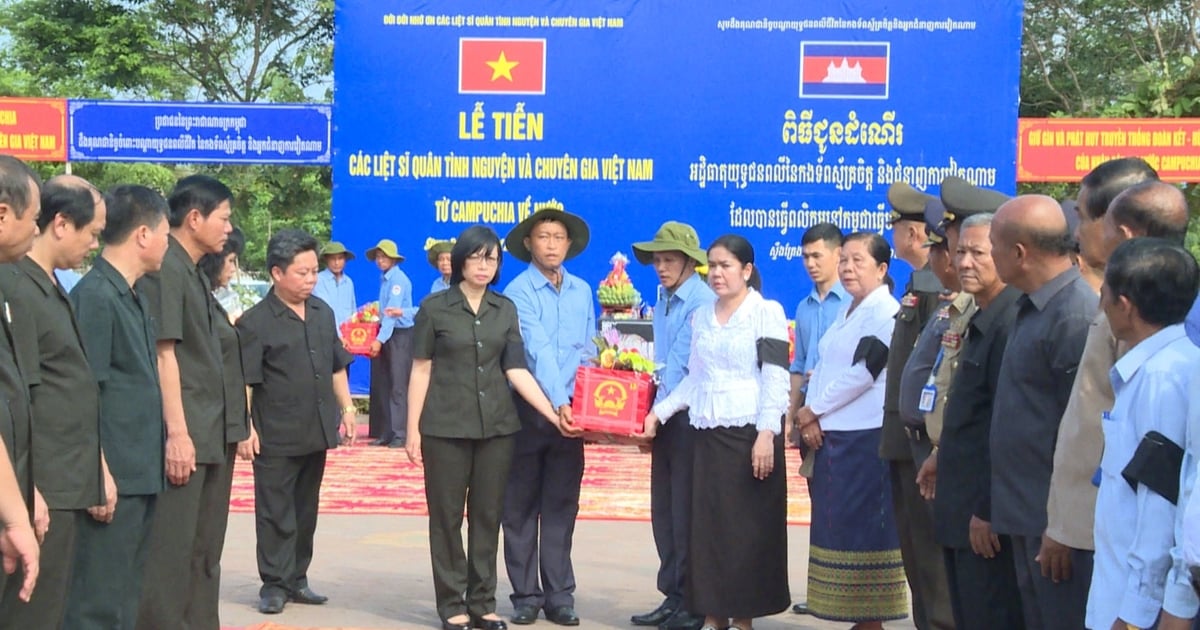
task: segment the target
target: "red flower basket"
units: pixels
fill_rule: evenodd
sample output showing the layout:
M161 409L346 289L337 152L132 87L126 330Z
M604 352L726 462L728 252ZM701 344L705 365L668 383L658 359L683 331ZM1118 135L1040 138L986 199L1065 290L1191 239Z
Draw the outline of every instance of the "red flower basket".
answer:
M610 442L631 443L629 438L638 437L643 433L644 419L649 412L656 390L652 375L648 373L592 367L581 367L577 369L572 409L574 424L585 430L585 438Z
M348 321L340 324L340 331L348 352L357 355L369 355L372 343L377 339L381 324L373 322L356 322Z

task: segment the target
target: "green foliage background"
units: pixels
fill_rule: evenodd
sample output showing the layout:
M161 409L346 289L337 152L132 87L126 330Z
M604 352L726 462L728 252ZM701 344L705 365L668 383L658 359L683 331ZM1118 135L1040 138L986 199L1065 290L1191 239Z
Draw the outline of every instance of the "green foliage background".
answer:
M333 0L0 0L0 95L261 102L330 101L332 96ZM1024 116L1200 117L1200 0L1027 0L1025 7L1020 114ZM235 219L248 236L245 267L261 270L270 233L283 227L301 227L324 239L329 236L331 179L329 168L88 163L75 165L75 171L102 187L134 180L167 191L179 176L203 171L220 177L236 192ZM1192 185L1185 187L1194 212L1188 247L1200 255L1200 192ZM1043 191L1059 199L1075 195L1075 186L1040 184L1020 186L1021 192ZM44 176L62 171L61 164L41 164Z

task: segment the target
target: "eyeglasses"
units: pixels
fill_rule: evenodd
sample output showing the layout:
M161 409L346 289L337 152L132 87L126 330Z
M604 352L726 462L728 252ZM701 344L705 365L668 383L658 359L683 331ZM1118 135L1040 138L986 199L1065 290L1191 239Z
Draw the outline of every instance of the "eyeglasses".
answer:
M466 260L478 264L492 266L498 265L499 261L499 257L495 255L486 255L482 253L476 253L466 257Z

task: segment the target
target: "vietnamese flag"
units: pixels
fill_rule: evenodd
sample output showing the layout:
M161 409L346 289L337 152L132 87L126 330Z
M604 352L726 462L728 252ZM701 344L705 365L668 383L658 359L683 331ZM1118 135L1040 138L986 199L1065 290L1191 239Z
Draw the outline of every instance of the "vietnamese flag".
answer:
M536 94L545 94L545 39L463 38L460 40L459 93Z

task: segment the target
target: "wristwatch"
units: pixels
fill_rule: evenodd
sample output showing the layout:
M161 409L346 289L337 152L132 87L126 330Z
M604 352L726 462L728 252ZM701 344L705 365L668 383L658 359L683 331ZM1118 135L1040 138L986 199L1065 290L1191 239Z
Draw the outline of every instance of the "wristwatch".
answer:
M355 406L351 405L343 407L340 410L341 413L344 414L351 412L356 412L356 410Z

